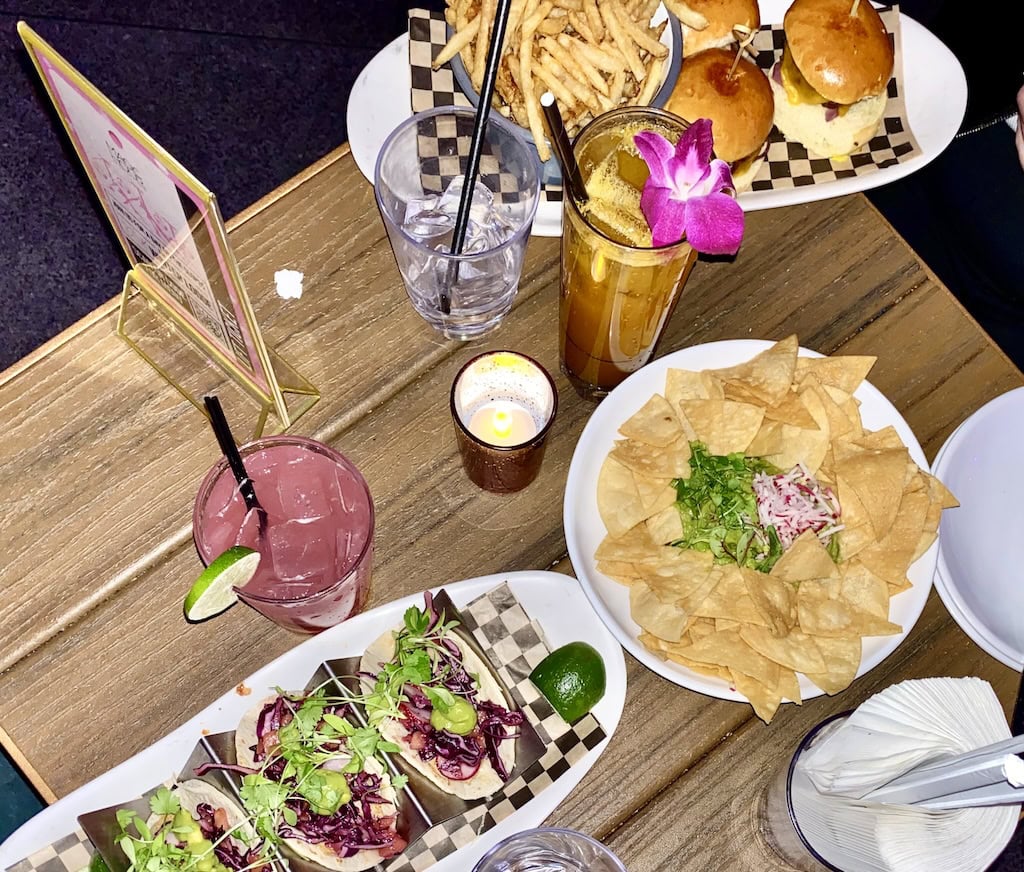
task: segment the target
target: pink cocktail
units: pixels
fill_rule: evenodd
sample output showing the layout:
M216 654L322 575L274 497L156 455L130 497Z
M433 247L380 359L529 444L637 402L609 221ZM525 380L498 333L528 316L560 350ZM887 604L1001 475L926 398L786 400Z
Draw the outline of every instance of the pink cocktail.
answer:
M238 593L240 598L281 626L301 633L317 632L337 624L361 610L367 597L373 553L374 507L367 485L355 466L341 454L326 445L304 437L283 435L264 438L239 448L259 501L266 512L266 523L261 527L255 512L248 511L226 461L222 459L208 473L201 486L194 506L193 533L199 555L207 564L233 545L244 545L262 552L258 572Z

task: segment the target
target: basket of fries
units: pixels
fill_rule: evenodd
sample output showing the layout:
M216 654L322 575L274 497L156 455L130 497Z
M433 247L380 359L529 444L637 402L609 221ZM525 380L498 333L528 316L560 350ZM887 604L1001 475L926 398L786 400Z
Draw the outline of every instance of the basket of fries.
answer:
M544 181L556 181L561 172L553 159L542 122L541 95L549 90L559 103L567 131L572 137L594 117L626 104L662 106L668 100L683 57L680 24L660 0L513 0L495 86L494 109L523 128L524 136L535 144L544 166ZM450 39L432 63L435 69L449 62L457 84L476 106L497 0L449 0L445 15Z

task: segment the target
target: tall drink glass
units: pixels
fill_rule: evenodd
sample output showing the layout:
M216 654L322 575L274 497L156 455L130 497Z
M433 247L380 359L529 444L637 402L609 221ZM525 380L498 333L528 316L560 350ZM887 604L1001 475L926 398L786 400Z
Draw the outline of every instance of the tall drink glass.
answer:
M300 633L314 633L338 624L362 609L368 592L373 553L374 505L363 476L345 456L326 445L304 437L283 434L258 440L239 448L258 499L268 516L262 527L255 512L248 512L231 471L223 458L211 468L200 487L193 510L193 536L200 557L207 564L233 545L251 546L263 554L256 574L243 588L235 589L241 599L281 626Z
M462 340L476 339L495 329L512 305L518 289L524 253L540 196L540 164L535 150L509 121L492 112L484 130L478 174L462 253L452 255L453 230L457 217L475 121L475 110L449 106L417 113L393 130L380 150L375 169L374 192L408 296L417 312L445 337Z
M624 379L649 361L696 260L697 253L686 241L652 249L649 227L640 209L640 194L650 171L633 143L633 135L651 129L675 143L682 136L687 123L667 112L646 107L628 107L600 115L578 134L573 149L590 198L582 209L568 196L564 198L560 295L560 367L580 394L589 399L600 399Z
M625 865L602 843L580 832L562 828L542 827L516 833L499 842L484 855L474 868L472 872L626 872Z

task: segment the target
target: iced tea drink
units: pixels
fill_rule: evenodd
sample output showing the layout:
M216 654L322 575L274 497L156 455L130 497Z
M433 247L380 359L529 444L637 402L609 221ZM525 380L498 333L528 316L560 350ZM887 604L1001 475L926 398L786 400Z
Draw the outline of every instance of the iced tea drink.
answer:
M685 131L685 122L669 113L645 107L629 107L599 116L578 135L573 148L588 192L588 202L580 207L567 195L564 200L561 257L560 322L560 366L581 396L597 400L649 361L696 260L697 254L686 241L653 249L650 229L640 209L641 192L650 172L632 140L635 134L651 129L675 144Z
M262 558L255 575L244 587L236 589L240 598L286 629L306 633L317 632L340 623L363 608L368 591L373 553L374 506L363 476L346 457L328 446L305 437L282 435L258 440L240 448L245 466L267 519L261 526L256 512L247 509L234 477L223 459L208 472L195 501L192 533L201 558L207 564L233 545L243 545L261 551Z

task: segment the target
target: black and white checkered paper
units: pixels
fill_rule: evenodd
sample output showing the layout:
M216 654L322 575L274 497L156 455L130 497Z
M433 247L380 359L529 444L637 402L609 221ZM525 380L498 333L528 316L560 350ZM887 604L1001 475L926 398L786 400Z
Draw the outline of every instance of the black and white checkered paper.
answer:
M903 95L898 83L902 62L898 5L878 10L893 41L895 54L894 73L888 84L888 101L884 118L875 137L857 152L845 158L813 158L802 145L787 141L774 126L768 138L766 159L752 185L752 191L785 190L870 174L904 161L921 152L909 126ZM409 11L409 56L412 86L410 99L412 110L416 112L437 106L470 104L454 79L449 65L443 65L436 71L431 68L432 60L446 43L446 25L442 13L415 9ZM776 62L781 60L784 36L781 24L763 25L753 43L759 65L768 75ZM547 202L561 202L561 186L545 185L542 194Z
M87 868L95 851L83 829L79 828L67 835L7 868L7 872L81 872Z
M460 610L464 627L471 632L487 654L499 677L541 737L547 749L541 758L497 793L464 813L431 828L421 840L384 867L388 872L420 872L471 841L527 804L605 738L605 732L593 715L588 715L571 726L562 719L529 680L529 673L550 651L540 626L528 616L507 584L502 584Z
M589 714L571 726L564 721L528 679L531 671L550 651L540 625L528 616L508 585L503 583L459 610L463 627L474 636L518 706L536 730L546 748L542 756L491 797L468 804L465 811L432 826L401 855L375 868L389 872L421 872L463 847L525 805L553 783L607 736L596 718ZM5 872L83 872L95 851L84 831L79 829L8 868Z

